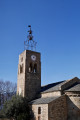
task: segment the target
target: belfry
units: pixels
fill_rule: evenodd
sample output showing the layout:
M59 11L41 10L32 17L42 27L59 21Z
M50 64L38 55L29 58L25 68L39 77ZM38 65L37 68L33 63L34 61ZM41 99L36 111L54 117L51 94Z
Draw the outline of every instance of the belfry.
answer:
M19 56L18 72L18 76L17 87L17 94L22 95L23 97L25 96L28 100L29 101L30 101L37 97L37 95L40 91L41 87L41 56L39 52L35 52L36 47L36 43L33 39L32 32L30 24L28 27L30 28L29 32L28 30L29 34L26 41L24 43L24 47L25 49Z

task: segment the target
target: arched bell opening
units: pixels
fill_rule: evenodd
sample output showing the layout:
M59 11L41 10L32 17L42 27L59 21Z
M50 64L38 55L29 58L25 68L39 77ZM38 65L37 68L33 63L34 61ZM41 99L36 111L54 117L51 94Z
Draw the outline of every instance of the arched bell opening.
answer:
M33 71L33 67L31 62L29 68L29 72L32 72Z
M36 73L37 71L37 64L34 64L34 67L33 72Z

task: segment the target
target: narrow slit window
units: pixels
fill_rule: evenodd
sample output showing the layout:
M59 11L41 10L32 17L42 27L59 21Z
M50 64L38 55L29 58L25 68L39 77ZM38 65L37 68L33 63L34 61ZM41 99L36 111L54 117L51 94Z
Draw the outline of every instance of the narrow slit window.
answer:
M42 117L38 116L38 120L41 120L41 118Z
M23 62L23 56L21 59L21 62Z
M20 73L23 73L23 65L24 64L20 65Z
M41 107L38 107L38 114L41 114Z

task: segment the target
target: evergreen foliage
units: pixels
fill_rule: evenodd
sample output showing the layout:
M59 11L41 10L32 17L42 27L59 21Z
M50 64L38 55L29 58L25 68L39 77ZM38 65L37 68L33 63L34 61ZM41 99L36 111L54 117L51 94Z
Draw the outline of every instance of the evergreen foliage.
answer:
M24 98L20 96L13 96L11 100L5 102L4 107L3 105L3 110L2 110L4 114L4 116L8 117L9 118L14 118L16 120L30 120L30 111L27 101L25 97Z

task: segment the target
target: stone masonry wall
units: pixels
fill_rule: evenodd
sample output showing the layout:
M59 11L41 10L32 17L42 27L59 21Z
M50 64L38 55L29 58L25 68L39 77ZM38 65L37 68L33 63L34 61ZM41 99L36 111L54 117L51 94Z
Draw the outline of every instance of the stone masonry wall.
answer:
M25 63L26 55L26 51L25 51L19 55L19 59L18 70L18 74L17 87L17 94L21 95L20 94L24 97L25 95ZM20 71L20 65L23 65L23 72L21 74Z
M40 117L40 120L48 120L48 104L41 104L37 105L32 105L32 110L34 114L34 118L31 120L38 120L38 117ZM41 107L41 114L38 114L38 107Z
M26 71L25 78L25 95L29 101L30 101L36 98L37 94L40 92L41 86L41 58L39 57L41 57L40 53L31 51L29 51L27 49L26 54L26 68L25 73ZM36 56L36 60L34 62L31 58L32 55L35 55ZM37 70L38 71L34 72L34 67L35 63L37 66ZM30 64L32 64L32 70L30 73L29 70Z
M66 96L64 95L60 97L53 101L54 102L49 103L49 107L48 109L49 111L48 110L49 118L48 120L67 120L67 109L66 100ZM45 120L46 120L46 119L45 118Z
M68 97L67 95L67 100L68 114L68 120L80 120L80 96L74 96Z
M61 91L56 91L54 92L47 93L43 93L42 92L41 97L52 97L57 96L61 96Z

